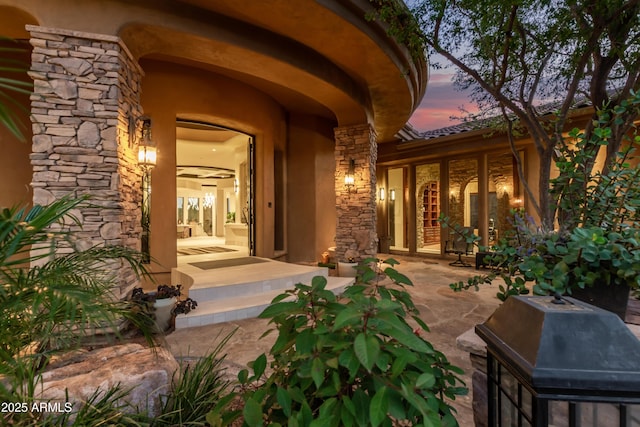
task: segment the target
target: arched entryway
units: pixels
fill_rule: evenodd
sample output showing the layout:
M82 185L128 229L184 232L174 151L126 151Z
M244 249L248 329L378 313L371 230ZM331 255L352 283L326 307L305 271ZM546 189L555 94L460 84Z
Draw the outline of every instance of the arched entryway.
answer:
M253 159L254 142L252 136L236 130L206 122L178 119L176 123L176 219L177 257L206 254L215 258L255 255L255 215Z

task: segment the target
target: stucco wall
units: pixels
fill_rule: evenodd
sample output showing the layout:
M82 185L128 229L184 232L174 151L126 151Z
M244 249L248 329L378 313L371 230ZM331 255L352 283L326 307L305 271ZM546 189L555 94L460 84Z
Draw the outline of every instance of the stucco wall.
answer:
M2 154L0 158L0 207L7 207L19 204L31 205L32 193L30 185L32 174L32 170L29 156L31 152L31 124L29 120L29 113L30 106L29 95L12 92L6 92L23 109L13 108L23 125L22 132L24 137L24 141L18 140L5 126L0 126L0 147L2 147ZM25 49L22 53L14 53L13 58L25 65L25 73L6 72L0 71L0 77L4 77L21 80L27 82L32 82L26 72L30 59L30 45L23 43L18 44L0 41L1 45L15 48L19 46ZM4 52L2 56L7 57L10 53Z
M273 99L248 86L225 77L186 66L151 60L141 60L145 76L142 83L142 102L144 113L151 118L153 140L158 146L158 163L152 174L151 254L159 263L153 266L153 272L169 272L171 267L176 266L176 175L175 122L177 118L203 121L231 128L254 136L256 147L255 184L256 242L256 256L272 257L274 253L274 198L273 157L274 147L284 148L286 141L286 129L285 112Z
M335 227L336 221L334 181L335 165L333 131L333 124L328 121L308 116L292 115L290 119L289 149L287 158L288 172L287 190L289 197L287 215L289 224L288 237L288 261L293 262L319 260L322 253L335 244Z
M24 141L21 141L11 134L4 126L0 126L0 146L2 150L2 156L0 156L0 207L7 207L19 204L32 205L32 190L30 184L32 177L32 169L30 160L32 131L29 118L30 102L28 94L10 93L11 97L25 109L12 109L19 116L24 124ZM25 24L36 24L35 19L17 8L0 6L0 36L24 40L29 40L29 34L25 28ZM30 65L31 47L28 42L22 41L19 45L25 48L24 52L15 54L15 59L24 65L25 72L21 75L0 71L0 77L11 77L32 83L32 79L26 73ZM1 46L17 47L14 42L0 41ZM6 58L10 54L5 51L1 54Z

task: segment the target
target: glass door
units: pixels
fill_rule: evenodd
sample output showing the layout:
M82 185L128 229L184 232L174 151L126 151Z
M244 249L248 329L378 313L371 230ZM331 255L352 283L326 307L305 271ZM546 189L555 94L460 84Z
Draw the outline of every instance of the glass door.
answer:
M392 168L388 170L387 180L389 188L388 193L388 214L389 244L391 250L408 250L407 226L406 213L407 211L405 193L407 187L406 168Z

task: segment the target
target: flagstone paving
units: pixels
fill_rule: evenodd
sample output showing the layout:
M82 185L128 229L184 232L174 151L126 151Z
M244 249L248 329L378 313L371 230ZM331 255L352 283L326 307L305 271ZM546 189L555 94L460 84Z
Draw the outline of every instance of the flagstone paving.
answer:
M431 330L424 336L437 349L445 354L451 362L465 370L464 381L471 387L471 367L467 353L457 348L456 338L490 316L500 303L496 296L497 285L483 286L480 291L453 292L449 287L450 283L465 279L479 272L471 268L453 267L447 264L454 259L430 259L414 257L392 256L401 263L396 267L398 271L408 276L414 284L409 290L422 318ZM177 330L166 337L166 344L176 357L185 359L196 358L206 354L217 345L221 338L234 331L233 335L224 348L229 372L233 373L243 368L260 354L269 350L275 339L275 334L260 337L269 328L268 321L260 319L246 319L241 321ZM471 394L457 399L452 403L458 412L457 418L460 426L474 426L471 406Z

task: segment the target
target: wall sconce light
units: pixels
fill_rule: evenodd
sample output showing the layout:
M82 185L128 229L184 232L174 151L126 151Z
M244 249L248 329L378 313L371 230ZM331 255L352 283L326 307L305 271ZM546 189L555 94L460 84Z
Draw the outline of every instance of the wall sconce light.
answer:
M385 199L385 188L383 187L381 187L379 191L379 197L380 201L384 201Z
M138 164L147 172L154 168L157 162L157 148L151 139L151 121L148 117L144 117L139 120L142 120L142 137L138 147Z
M349 194L354 186L355 182L355 160L350 158L350 162L349 167L345 175L344 183L346 189Z
M237 178L235 179L234 180L234 193L237 194L238 194L239 190L239 183Z
M150 118L144 116L135 121L142 121L142 131L141 138L138 145L138 163L143 170L142 181L142 185L141 224L142 228L141 239L141 251L143 255L143 263L150 263L150 242L151 200L151 171L156 164L157 156L157 149L151 138L151 122Z
M395 189L391 189L390 192L390 201L395 201L396 193Z

